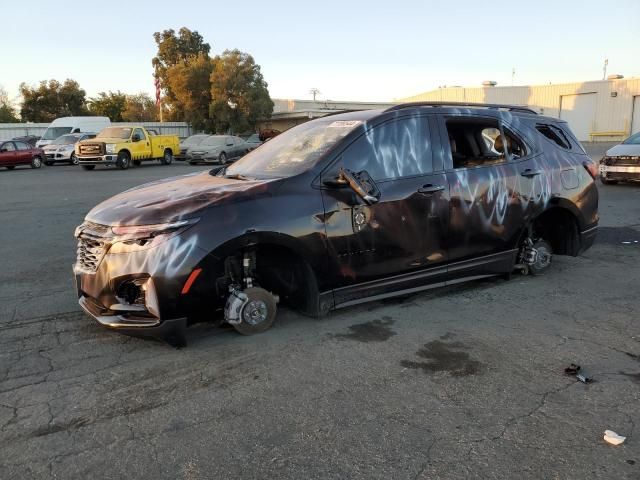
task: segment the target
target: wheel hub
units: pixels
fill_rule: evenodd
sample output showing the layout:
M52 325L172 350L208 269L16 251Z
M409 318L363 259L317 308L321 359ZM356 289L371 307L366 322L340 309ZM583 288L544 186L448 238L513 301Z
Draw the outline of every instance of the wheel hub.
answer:
M242 313L243 319L247 324L252 325L256 325L263 322L267 319L268 314L268 310L267 306L265 302L261 300L250 300L245 306Z

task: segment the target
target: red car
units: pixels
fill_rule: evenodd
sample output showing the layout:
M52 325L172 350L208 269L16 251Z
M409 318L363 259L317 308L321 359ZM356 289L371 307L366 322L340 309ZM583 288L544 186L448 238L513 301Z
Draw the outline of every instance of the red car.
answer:
M42 149L33 147L25 142L11 140L13 141L8 141L0 142L0 167L5 167L8 169L13 169L19 165L29 165L33 168L41 168L43 160L46 156Z

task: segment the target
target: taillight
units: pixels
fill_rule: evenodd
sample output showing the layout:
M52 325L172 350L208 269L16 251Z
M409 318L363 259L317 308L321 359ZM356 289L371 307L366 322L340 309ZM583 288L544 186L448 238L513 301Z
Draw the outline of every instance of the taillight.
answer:
M584 167L592 178L593 179L595 180L598 175L598 166L592 161L586 161L582 163Z

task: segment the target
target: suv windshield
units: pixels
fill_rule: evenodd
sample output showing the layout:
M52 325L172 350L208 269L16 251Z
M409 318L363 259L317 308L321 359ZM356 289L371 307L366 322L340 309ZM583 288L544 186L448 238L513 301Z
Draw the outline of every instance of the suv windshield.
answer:
M638 133L633 135L622 142L623 144L640 145L640 132Z
M303 172L313 166L320 157L340 140L362 123L360 120L339 121L328 120L309 122L290 129L274 138L262 144L260 148L253 150L226 170L226 175L239 175L249 177L289 177Z
M252 143L256 143L260 142L259 135L260 134L254 134L252 135L246 139L247 142Z
M128 139L131 135L132 128L124 127L110 127L103 130L98 134L96 138L111 138Z
M58 138L52 142L53 144L58 145L63 145L74 144L79 140L79 136L74 134L69 134L71 135L64 135Z
M62 135L70 133L73 127L49 127L47 129L42 137L42 140L52 140L56 139Z

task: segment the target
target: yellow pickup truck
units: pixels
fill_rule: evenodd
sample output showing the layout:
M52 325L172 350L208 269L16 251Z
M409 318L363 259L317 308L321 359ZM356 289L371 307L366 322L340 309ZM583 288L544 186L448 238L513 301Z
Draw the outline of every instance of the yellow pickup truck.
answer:
M93 139L76 143L76 156L79 164L86 170L93 170L96 165L114 165L121 169L127 169L132 164L138 166L142 161L151 160L157 160L166 165L172 163L174 155L180 152L178 135L157 135L154 131L148 130L141 126L113 126L103 130Z

